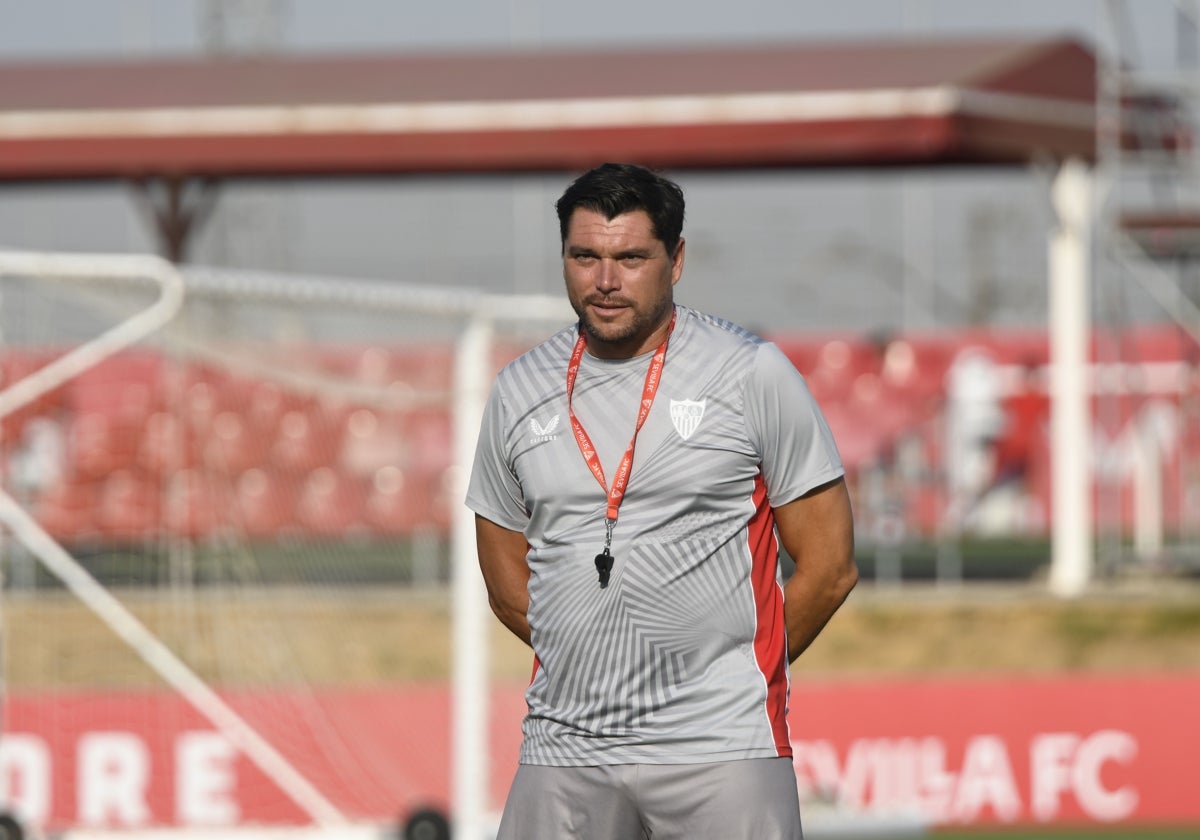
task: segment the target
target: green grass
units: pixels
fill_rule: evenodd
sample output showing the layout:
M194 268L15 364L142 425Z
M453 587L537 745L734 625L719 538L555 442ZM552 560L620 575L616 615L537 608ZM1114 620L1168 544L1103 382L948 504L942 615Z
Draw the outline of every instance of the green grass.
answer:
M444 578L449 567L449 545L445 539L435 539L424 545L405 539L365 539L330 540L282 538L276 541L249 542L233 545L196 544L187 555L187 581L201 586L217 584L270 585L342 585L407 584L413 582L416 555L425 552L437 575ZM168 548L158 541L133 546L76 544L68 549L94 577L106 586L121 587L159 586L169 581L172 573ZM58 588L62 585L39 564L35 564L33 584L41 588Z

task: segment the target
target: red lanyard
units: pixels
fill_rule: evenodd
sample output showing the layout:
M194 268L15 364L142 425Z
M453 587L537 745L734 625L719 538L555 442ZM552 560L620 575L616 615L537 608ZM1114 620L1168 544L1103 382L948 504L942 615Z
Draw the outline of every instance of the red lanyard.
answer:
M644 383L641 402L633 435L626 451L619 465L611 489L608 484L598 455L587 433L573 411L572 400L575 383L586 344L584 333L581 329L570 358L567 373L567 392L568 414L577 443L587 465L607 495L607 520L608 538L605 545L607 551L613 527L629 481L637 436L649 414L660 382L669 340L675 324L675 315L673 311L666 336L652 357Z

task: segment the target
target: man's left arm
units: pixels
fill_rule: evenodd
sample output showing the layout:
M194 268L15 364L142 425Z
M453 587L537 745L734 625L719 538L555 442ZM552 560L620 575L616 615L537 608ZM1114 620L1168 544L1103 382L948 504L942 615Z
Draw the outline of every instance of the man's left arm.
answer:
M854 538L851 505L844 478L838 478L774 509L776 524L783 546L796 563L795 571L784 586L784 614L787 633L789 662L793 661L810 645L847 597L858 580L858 572L854 557Z

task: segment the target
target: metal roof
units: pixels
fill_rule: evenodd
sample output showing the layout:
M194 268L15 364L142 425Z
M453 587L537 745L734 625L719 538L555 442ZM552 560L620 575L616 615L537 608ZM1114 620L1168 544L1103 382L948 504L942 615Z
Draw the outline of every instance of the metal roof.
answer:
M1009 38L923 41L840 42L522 53L255 57L59 63L0 63L0 180L69 180L156 177L282 177L574 170L617 159L670 168L978 164L1012 164L1042 157L1093 156L1096 60L1089 48L1071 39Z

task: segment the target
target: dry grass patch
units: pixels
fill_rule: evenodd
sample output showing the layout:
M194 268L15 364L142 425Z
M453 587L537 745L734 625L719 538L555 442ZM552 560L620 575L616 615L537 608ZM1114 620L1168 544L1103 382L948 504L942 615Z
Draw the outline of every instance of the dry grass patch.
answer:
M1059 602L1030 587L973 586L951 591L912 587L890 592L861 586L808 652L792 668L797 677L1007 672L1200 671L1200 586L1176 585L1152 591L1106 589L1079 601ZM204 678L218 685L348 684L449 679L451 659L450 605L447 592L365 587L356 589L293 590L278 588L155 595L145 591L116 593L132 612ZM12 688L151 686L161 682L116 635L68 593L45 592L4 600L5 679ZM494 679L525 682L529 678L532 654L491 620L491 669Z

